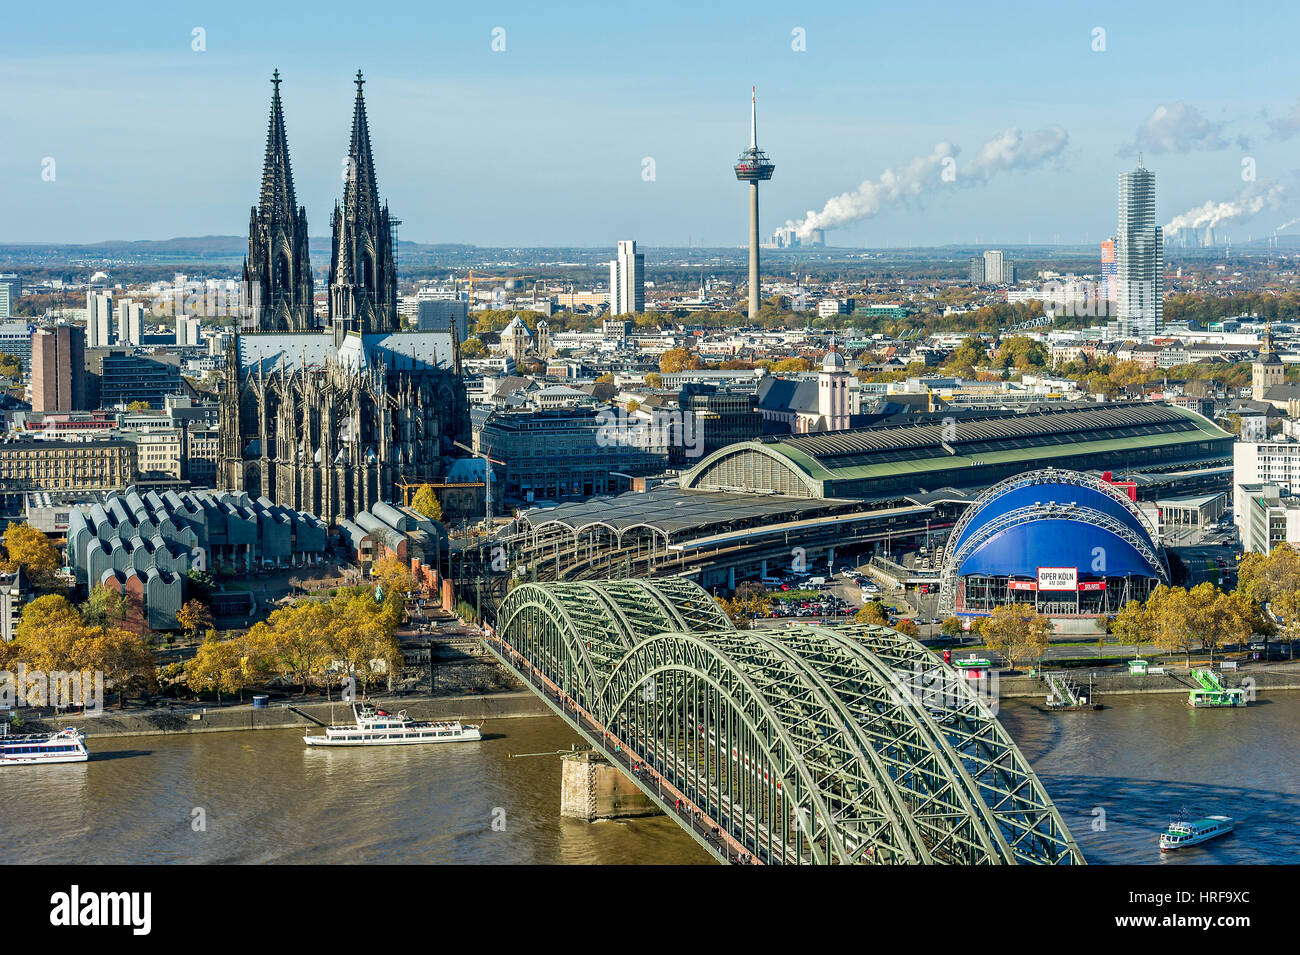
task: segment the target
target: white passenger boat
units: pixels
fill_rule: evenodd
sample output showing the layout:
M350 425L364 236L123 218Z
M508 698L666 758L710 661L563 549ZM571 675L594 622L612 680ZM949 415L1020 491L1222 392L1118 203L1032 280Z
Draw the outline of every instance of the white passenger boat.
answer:
M355 721L352 725L326 726L324 735L307 735L303 737L305 743L311 746L381 746L474 741L481 740L481 725L463 724L459 721L425 722L411 720L404 710L393 715L370 704L353 704Z
M83 731L73 728L66 728L58 732L46 734L0 735L0 765L82 762L89 758Z
M1228 833L1234 829L1232 818L1221 815L1212 815L1196 820L1175 819L1171 821L1167 830L1160 837L1160 847L1162 851L1170 851L1198 844Z

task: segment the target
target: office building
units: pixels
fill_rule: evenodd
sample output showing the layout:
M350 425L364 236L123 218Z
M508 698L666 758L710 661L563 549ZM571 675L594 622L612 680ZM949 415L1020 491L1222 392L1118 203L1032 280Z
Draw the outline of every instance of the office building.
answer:
M135 480L135 445L119 440L59 441L26 439L15 439L0 444L0 498L4 513L11 514L25 505L25 493L34 490L111 490L124 488Z
M1233 445L1234 520L1245 538L1246 530L1245 523L1248 510L1248 493L1245 489L1250 486L1277 485L1284 494L1300 492L1300 443L1280 441L1250 440L1243 438Z
M17 275L10 273L0 274L0 318L10 318L16 313L17 301L21 292L21 281Z
M1300 549L1300 497L1293 496L1278 484L1255 484L1239 486L1237 498L1244 512L1238 521L1242 546L1248 552L1267 554L1282 543Z
M607 409L602 413L591 407L570 407L538 411L501 411L490 414L477 435L476 446L496 460L503 462L500 489L507 499L528 502L588 497L626 489L627 475L636 477L660 474L668 464L670 429L635 417L619 418ZM499 488L494 484L494 499Z
M199 318L178 315L176 321L176 344L180 346L196 346L200 344L201 323Z
M89 350L87 361L88 378L87 382L88 400L98 407L110 407L142 401L159 408L163 407L165 398L183 390L179 366L176 362L135 354L119 349Z
M1116 261L1115 242L1112 238L1101 243L1101 281L1102 287L1099 291L1100 297L1113 304L1117 299L1117 270Z
M127 344L138 347L141 343L144 332L144 306L128 298L119 302L117 308L117 342L123 345Z
M1140 158L1138 168L1119 175L1119 196L1118 227L1115 243L1117 293L1117 315L1120 333L1125 336L1137 337L1157 335L1162 327L1162 283L1163 261L1162 234L1155 218L1155 178L1153 173L1142 167Z
M87 404L83 330L79 327L62 325L36 331L31 338L31 399L33 412L67 412L87 409Z
M1003 253L998 250L990 250L983 253L984 266L984 280L986 284L1000 284L1004 283L1003 272Z
M20 359L24 374L30 373L31 363L31 347L32 326L26 322L16 321L14 322L0 323L0 352Z
M618 241L616 259L610 262L610 288L609 309L610 315L618 315L643 312L645 304L644 291L644 254L636 252L636 242L632 240Z
M111 292L87 291L86 322L86 348L107 348L112 342L112 330L113 302Z
M464 342L468 336L468 302L464 300L434 299L420 298L417 304L417 329L422 332L449 332L454 327L458 342Z

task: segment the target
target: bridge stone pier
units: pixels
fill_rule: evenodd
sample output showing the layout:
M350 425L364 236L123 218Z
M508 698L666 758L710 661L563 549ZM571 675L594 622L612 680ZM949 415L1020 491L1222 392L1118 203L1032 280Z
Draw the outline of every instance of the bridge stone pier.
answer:
M593 750L565 755L562 759L561 802L561 815L590 821L636 817L661 814L661 810L617 767Z
M621 786L629 782L720 861L747 864L1082 864L1085 859L1037 777L997 720L989 703L925 647L889 628L867 625L809 626L738 631L712 597L688 579L667 577L574 583L523 583L511 590L484 634L487 647L601 756L565 765L565 806L586 817L603 802L621 805ZM607 768L625 777L618 787L598 778Z

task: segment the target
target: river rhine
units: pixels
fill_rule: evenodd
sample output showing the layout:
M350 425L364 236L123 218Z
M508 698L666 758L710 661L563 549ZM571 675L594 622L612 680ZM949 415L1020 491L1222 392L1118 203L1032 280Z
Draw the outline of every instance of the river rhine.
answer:
M5 860L12 863L460 863L465 864L704 863L709 859L675 824L662 817L592 825L558 817L560 760L557 756L509 756L565 749L579 738L555 718L495 720L481 744L334 751L305 748L297 731L228 732L170 736L91 738L92 760L83 764L3 768L0 777ZM1003 705L1001 717L1040 775L1090 863L1288 863L1300 860L1296 821L1300 814L1300 693L1278 693L1239 711L1190 710L1179 695L1112 697L1103 711L1045 714L1017 700ZM1191 812L1229 814L1238 820L1237 832L1205 846L1161 856L1155 841L1170 815L1185 806Z

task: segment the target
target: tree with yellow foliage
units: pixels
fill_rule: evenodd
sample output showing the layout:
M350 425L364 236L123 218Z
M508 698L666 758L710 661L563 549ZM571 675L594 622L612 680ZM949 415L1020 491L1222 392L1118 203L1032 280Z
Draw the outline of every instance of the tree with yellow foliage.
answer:
M684 370L699 368L699 359L688 350L684 348L667 349L660 357L659 368L662 373L678 373Z
M1294 644L1300 637L1300 552L1286 543L1277 545L1269 554L1247 553L1239 565L1237 592L1263 607L1276 624L1278 636L1289 644L1289 655L1294 659Z
M440 521L444 518L441 506L432 486L426 483L421 485L412 499L410 508L430 520Z
M415 581L408 565L395 556L390 555L382 558L373 565L371 575L378 585L384 603L390 603L400 611L398 619L399 624L405 617L405 605L407 597L415 590Z
M6 556L0 563L0 569L9 574L20 568L36 589L49 589L54 583L54 576L59 566L58 552L45 534L38 529L26 523L11 523L4 533L3 540Z
M185 672L187 685L196 692L215 692L220 706L222 694L241 693L250 684L252 675L249 663L249 657L240 640L220 640L215 630L209 630L204 641L199 647L194 657L186 663Z
M151 693L157 688L155 659L152 653L141 637L120 628L90 628L91 633L76 645L76 656L82 668L102 672L106 683L116 691L120 707L126 693Z
M1007 662L1013 671L1018 662L1035 660L1041 657L1047 648L1052 630L1051 618L1035 611L1032 605L1020 603L1012 603L996 607L990 615L980 622L979 632L989 649L999 653Z
M192 598L184 603L176 615L177 622L188 636L195 634L201 629L205 630L211 626L213 622L212 614L209 610L201 601Z

